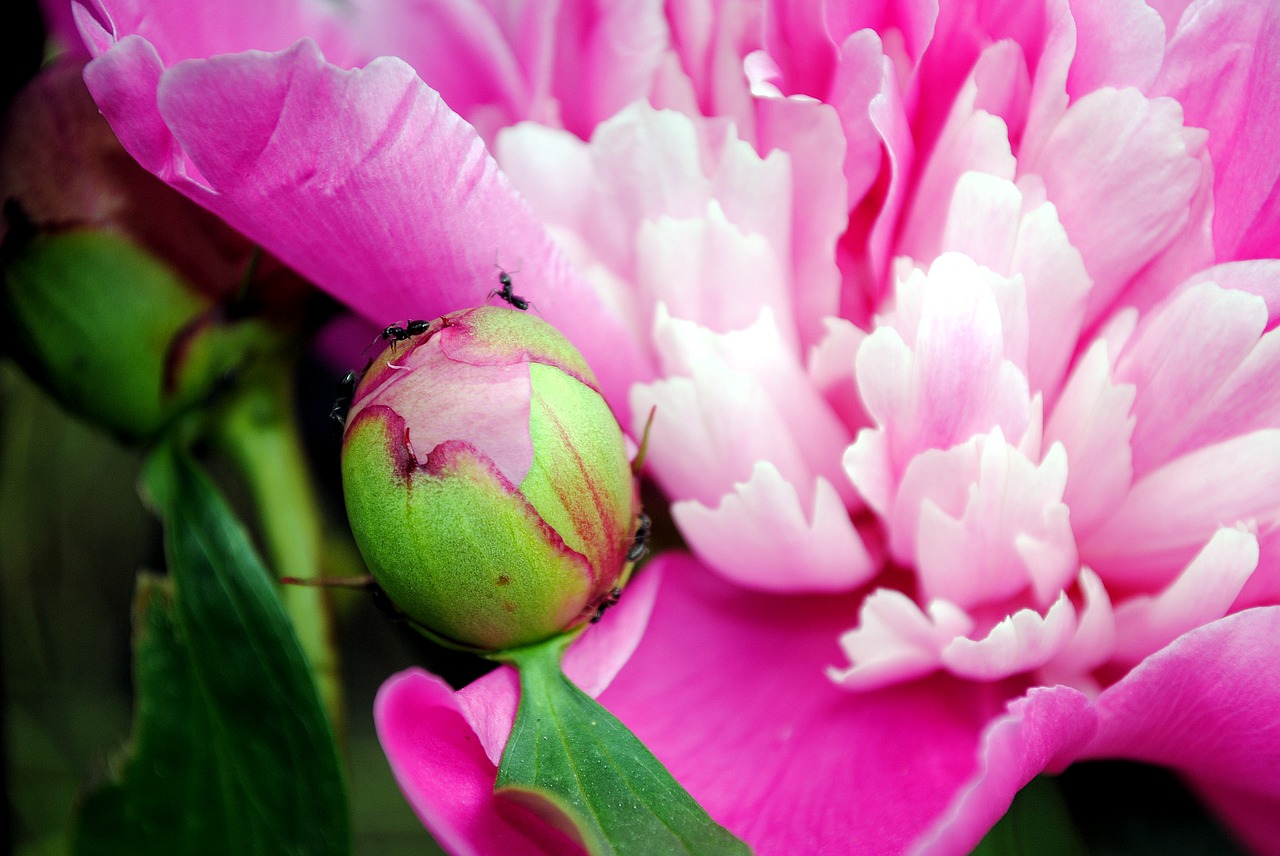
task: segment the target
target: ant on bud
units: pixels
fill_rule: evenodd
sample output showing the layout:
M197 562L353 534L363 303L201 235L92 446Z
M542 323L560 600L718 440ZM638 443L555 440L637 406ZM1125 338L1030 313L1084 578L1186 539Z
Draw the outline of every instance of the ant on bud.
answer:
M393 323L385 328L380 334L380 338L391 343L393 347L396 343L404 341L411 337L427 332L431 322L427 320L406 320L405 326Z
M348 371L339 382L339 391L330 413L330 419L337 423L340 429L345 427L346 418L352 403L355 390L360 375L355 371Z
M633 542L626 555L627 561L634 562L643 557L647 550L647 546L651 529L651 519L645 514L641 512L638 516L638 523Z
M599 622L608 608L618 602L622 593L620 587L615 587L606 594L597 607L595 612L589 622L593 624Z
M486 299L487 300L497 296L514 308L525 312L532 304L522 296L513 293L513 281L510 274L500 268L499 281L501 288L491 290Z

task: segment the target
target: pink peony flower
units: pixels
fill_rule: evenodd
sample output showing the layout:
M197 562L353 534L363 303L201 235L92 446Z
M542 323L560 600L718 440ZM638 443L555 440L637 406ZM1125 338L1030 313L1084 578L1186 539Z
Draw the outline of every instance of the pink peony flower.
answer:
M571 654L569 673L628 724L715 817L762 852L967 852L1033 776L1088 758L1130 758L1176 768L1256 850L1280 853L1280 383L1279 157L1280 5L1252 0L891 4L389 4L377 11L282 0L259 4L92 0L74 13L93 60L85 80L124 144L141 163L374 321L428 316L480 302L493 284L493 256L519 268L519 289L585 353L614 411L635 431L656 404L649 462L692 554L662 556ZM515 680L499 671L459 692L415 670L387 682L376 711L385 747L407 795L438 839L453 852L563 852L559 834L491 797L495 768L514 710Z

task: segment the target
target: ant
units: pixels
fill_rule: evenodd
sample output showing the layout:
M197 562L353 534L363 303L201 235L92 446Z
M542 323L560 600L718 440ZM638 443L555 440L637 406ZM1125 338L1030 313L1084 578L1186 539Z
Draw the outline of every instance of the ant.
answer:
M638 524L634 540L626 555L627 561L632 562L638 561L646 553L651 527L651 519L645 514L641 512L638 516Z
M431 322L427 320L407 320L404 327L394 323L385 327L380 336L383 340L391 342L392 344L406 340L411 337L427 332Z
M634 562L640 559L645 554L651 529L651 519L641 512L638 516L638 523L634 540L626 555L627 562ZM619 601L622 591L620 587L614 587L600 600L589 623L599 623L607 609Z
M599 622L608 608L619 601L622 592L620 587L614 587L605 595L599 603L594 614L590 620L592 624Z
M351 406L356 386L360 375L355 371L348 371L339 382L339 391L330 413L330 417L340 428L345 428L346 417Z
M499 277L500 289L491 290L486 299L498 296L514 308L523 311L527 310L531 304L523 297L513 293L513 282L510 274L505 271L500 271Z

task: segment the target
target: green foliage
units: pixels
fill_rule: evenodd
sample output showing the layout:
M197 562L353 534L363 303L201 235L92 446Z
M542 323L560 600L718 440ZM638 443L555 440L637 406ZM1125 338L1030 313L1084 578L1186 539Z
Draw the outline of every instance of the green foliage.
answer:
M135 666L139 697L134 737L114 779L89 796L82 807L74 838L75 854L344 854L350 849L345 787L333 735L302 654L265 571L242 530L211 485L182 453L163 445L147 462L143 484L165 524L169 580L141 579L136 607Z
M1033 780L1019 792L1006 815L991 829L973 852L972 856L1019 856L1023 854L1036 854L1040 856L1082 856L1089 852L1075 825L1057 783L1051 778L1042 776Z
M505 654L520 670L521 697L517 718L503 755L495 791L531 807L584 844L594 854L746 854L750 848L716 823L621 722L570 682L560 670L560 660L568 640L563 637Z

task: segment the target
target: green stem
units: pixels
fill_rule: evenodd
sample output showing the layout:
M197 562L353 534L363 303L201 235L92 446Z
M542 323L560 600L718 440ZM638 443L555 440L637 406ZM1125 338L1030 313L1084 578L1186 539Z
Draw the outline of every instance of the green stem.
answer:
M247 378L233 400L228 403L214 435L241 471L256 505L270 566L278 576L312 580L320 576L323 535L320 509L293 408L293 380L286 363L269 366ZM332 620L325 588L289 585L282 588L281 599L307 658L336 734L342 735L343 705L338 657L333 637Z

